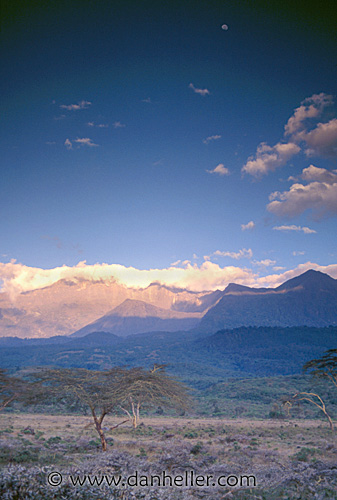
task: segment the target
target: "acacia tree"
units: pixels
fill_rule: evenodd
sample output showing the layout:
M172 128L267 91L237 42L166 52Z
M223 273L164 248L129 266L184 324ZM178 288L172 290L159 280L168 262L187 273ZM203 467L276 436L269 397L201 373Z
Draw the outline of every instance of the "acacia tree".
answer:
M304 371L308 371L315 377L320 378L324 378L330 380L334 385L337 389L337 349L329 349L320 359L314 359L306 363L303 367Z
M330 380L337 389L337 349L330 349L320 358L311 360L304 364L303 369L305 372L309 372L313 377L317 378ZM333 430L333 422L330 416L327 412L325 403L317 393L309 392L299 392L293 396L291 401L287 400L285 404L289 404L289 410L294 401L306 401L310 402L319 408L325 415L329 422L330 429Z
M190 406L191 402L187 388L182 384L165 373L165 365L155 365L152 369L148 371L141 368L134 368L129 370L122 379L122 391L124 394L120 407L125 412L132 423L133 427L137 429L140 419L140 409L153 406L170 407L177 409L185 410Z
M141 406L146 405L160 404L165 406L186 407L188 399L186 390L182 385L165 374L163 367L156 367L150 371L146 371L142 368L136 368L128 369L116 367L108 371L95 371L83 369L42 369L35 375L39 381L43 383L45 391L45 397L56 397L60 399L75 398L81 405L89 407L93 420L95 428L100 438L103 452L108 448L102 424L105 417L121 408L129 417L108 430L111 430L131 420L135 428L139 421L139 411ZM130 411L125 408L127 403L131 405Z
M0 369L0 411L7 407L14 401L19 401L25 404L34 403L32 402L37 401L41 391L41 388L39 384L33 383L28 380L19 377L9 376L4 369Z
M116 408L122 399L121 381L126 371L121 368L114 368L113 370L107 371L95 371L83 369L42 369L37 376L40 381L44 384L45 390L45 397L54 397L65 400L71 398L75 398L82 406L89 407L95 428L100 438L101 442L102 450L106 452L107 446L106 438L102 426L104 418ZM110 429L115 428L128 420L123 421Z

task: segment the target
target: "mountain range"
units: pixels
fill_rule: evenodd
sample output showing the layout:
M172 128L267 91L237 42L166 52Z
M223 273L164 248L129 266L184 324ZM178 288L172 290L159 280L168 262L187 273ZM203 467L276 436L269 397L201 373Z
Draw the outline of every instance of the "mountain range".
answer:
M0 293L0 337L37 338L46 338L56 336L67 336L80 337L95 332L108 332L120 336L157 331L171 332L192 330L196 334L209 335L223 329L230 329L246 326L288 327L305 325L315 327L323 327L337 324L337 281L326 274L313 270L309 270L301 275L287 281L277 288L253 288L231 283L223 291L218 290L211 292L193 292L188 290L172 288L155 283L144 289L129 288L114 281L62 280L48 287L19 294L13 299L5 293Z
M131 288L112 280L100 280L92 281L84 279L67 280L63 279L47 287L26 292L11 296L6 293L0 293L0 337L5 336L24 338L46 338L59 335L69 335L105 315L128 299L135 300L140 300L161 308L181 312L204 312L209 306L214 304L218 297L217 292L194 292L187 290L168 287L154 283L143 289Z
M236 328L240 326L257 326L286 327L302 325L320 327L337 324L337 281L326 274L313 270L309 270L303 274L287 281L275 289L262 288L256 289L234 284L228 285L221 299L203 317L198 327L198 331L204 333L213 332L225 328Z

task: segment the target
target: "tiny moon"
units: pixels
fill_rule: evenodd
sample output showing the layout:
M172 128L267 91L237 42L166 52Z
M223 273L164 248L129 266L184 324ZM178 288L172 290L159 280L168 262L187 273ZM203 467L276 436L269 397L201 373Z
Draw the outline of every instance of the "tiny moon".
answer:
M224 30L228 30L228 25L224 24L220 27Z

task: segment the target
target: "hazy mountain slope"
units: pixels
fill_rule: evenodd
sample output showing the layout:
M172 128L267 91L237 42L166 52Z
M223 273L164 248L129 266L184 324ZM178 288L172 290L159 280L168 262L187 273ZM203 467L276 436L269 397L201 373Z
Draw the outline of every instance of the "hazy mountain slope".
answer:
M199 321L200 317L200 313L185 313L157 307L142 301L128 299L107 314L73 334L76 337L85 335L92 332L109 332L120 336L124 336L136 333L143 333L151 331L167 331L188 330L194 327Z
M206 297L207 304L203 304L203 297L208 294L179 289L153 284L144 289L129 288L114 281L91 281L82 279L74 280L61 280L48 287L19 294L11 298L5 293L0 293L0 336L10 336L44 338L59 335L67 335L91 323L106 314L127 299L141 300L166 309L172 308L179 310L181 304L184 311L204 310L215 303L217 297Z
M112 310L128 299L145 302L165 310L170 310L174 315L154 313L147 307L145 316L140 311L132 313L120 311L114 319L113 327L122 334L153 330L184 330L195 326L197 317L205 314L198 329L201 333L211 333L224 328L233 328L244 325L255 325L284 326L301 325L324 326L337 323L337 280L317 271L310 271L288 281L275 289L255 289L236 284L229 284L225 291L203 292L193 292L166 286L155 283L144 289L129 288L114 281L91 281L82 279L70 280L61 280L45 288L19 294L13 298L4 293L0 293L0 336L16 337L45 338L60 335L69 335L110 314ZM142 318L141 324L137 318ZM112 322L107 328L111 329Z
M211 333L226 328L235 328L241 326L294 326L298 325L317 326L337 325L337 281L329 276L317 271L310 270L303 274L286 282L275 289L253 289L236 285L229 285L220 301L206 313L197 328L200 333Z

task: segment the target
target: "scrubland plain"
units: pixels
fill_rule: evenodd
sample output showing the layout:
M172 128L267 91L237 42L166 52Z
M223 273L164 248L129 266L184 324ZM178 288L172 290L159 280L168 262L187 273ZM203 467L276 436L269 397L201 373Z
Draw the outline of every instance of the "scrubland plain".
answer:
M212 500L226 498L243 499L333 499L337 497L337 446L335 433L330 431L326 421L289 419L281 420L264 420L167 417L143 418L140 426L134 430L128 423L112 431L106 430L108 449L104 454L100 449L100 444L89 416L6 413L0 417L1 447L1 496L7 500L22 499L71 499L82 500L145 499L154 500L202 498ZM166 485L160 484L163 473L173 478L188 475L188 485L170 485L170 479L166 479ZM118 423L118 419L108 416L105 423L106 429ZM120 484L108 486L106 478L111 482L111 477L122 478ZM62 484L55 486L47 483L58 478L62 474ZM196 476L209 478L208 483L199 479L199 484L194 483ZM151 476L156 477L151 486ZM194 478L191 484L191 470Z

